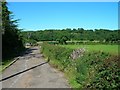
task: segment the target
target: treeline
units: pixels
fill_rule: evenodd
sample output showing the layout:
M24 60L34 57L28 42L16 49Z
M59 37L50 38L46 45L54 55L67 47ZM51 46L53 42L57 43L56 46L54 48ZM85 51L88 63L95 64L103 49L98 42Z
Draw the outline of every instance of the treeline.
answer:
M100 29L90 30L86 30L82 28L74 29L66 28L68 29L56 30L47 30L31 31L23 31L22 34L24 38L24 41L31 41L29 40L36 41L59 41L59 43L66 43L66 41L93 41L106 42L110 42L115 43L119 41L120 39L119 35L118 37L119 30L112 30Z
M7 3L8 2L1 2L2 6L2 14L1 12L2 20L2 29L1 27L2 31L1 29L2 33L2 57L3 61L7 59L12 58L21 52L24 48L21 35L19 34L21 33L19 29L17 27L17 20L14 20L12 14L12 12L8 10Z

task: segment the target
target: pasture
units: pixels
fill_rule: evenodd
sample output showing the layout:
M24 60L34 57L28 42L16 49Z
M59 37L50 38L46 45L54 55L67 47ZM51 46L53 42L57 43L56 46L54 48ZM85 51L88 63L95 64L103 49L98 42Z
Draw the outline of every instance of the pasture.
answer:
M100 51L114 55L118 55L118 49L119 45L59 45L66 48L74 49L83 48L84 48L89 52L96 51Z

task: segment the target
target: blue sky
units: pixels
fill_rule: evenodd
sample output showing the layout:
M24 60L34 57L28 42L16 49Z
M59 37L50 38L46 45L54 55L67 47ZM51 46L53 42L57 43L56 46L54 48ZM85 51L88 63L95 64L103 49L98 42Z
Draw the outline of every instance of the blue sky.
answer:
M15 16L13 17L16 19L21 19L19 22L19 28L21 28L25 30L36 30L53 29L58 29L71 28L75 28L94 29L101 29L99 28L106 29L118 29L118 3L116 2L9 2L8 4L9 10L13 12Z

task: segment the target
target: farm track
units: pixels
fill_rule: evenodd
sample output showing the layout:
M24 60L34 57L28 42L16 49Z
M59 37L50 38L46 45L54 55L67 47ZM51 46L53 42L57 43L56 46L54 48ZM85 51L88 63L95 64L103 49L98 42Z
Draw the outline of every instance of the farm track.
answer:
M64 77L63 73L60 72L55 69L48 64L48 62L46 62L38 47L32 47L28 49L23 56L20 56L18 60L12 65L3 72L2 77L3 79L2 84L2 88L68 88L70 87L68 83L67 84L67 80Z

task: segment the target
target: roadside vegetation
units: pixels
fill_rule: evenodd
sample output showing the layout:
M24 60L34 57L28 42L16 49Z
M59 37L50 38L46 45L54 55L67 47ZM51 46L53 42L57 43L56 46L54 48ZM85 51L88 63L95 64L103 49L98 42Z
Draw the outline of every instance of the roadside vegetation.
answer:
M6 67L7 66L13 61L13 59L9 60L7 60L9 59L5 60L4 59L4 63L3 61L2 64L0 66L0 74Z
M0 13L1 16L2 14L2 24L1 28L2 34L2 60L1 65L3 66L0 71L2 71L4 67L10 63L13 59L14 57L18 56L21 52L25 50L24 45L37 45L37 42L41 43L42 51L45 57L49 59L50 60L50 64L54 67L65 73L65 75L68 80L70 84L73 88L85 88L106 89L119 89L120 87L120 77L119 54L118 49L119 51L120 38L118 35L120 31L120 30L110 30L104 29L86 30L82 28L74 29L67 28L65 29L60 30L54 29L49 30L29 31L20 31L17 26L17 21L19 20L14 20L12 14L12 12L8 10L7 3L8 2L2 2L2 13Z
M42 52L47 59L50 60L50 64L54 67L65 73L65 75L68 80L70 84L73 88L86 88L105 89L119 89L120 87L120 83L119 85L120 79L119 55L118 48L120 43L119 30L111 30L101 29L89 30L85 30L82 28L74 29L66 28L68 29L56 30L53 29L49 30L29 31L24 31L23 30L22 35L24 38L25 42L35 41L40 43L42 48Z
M119 60L119 56L114 54L110 54L108 52L110 51L105 52L100 49L99 46L98 46L99 49L95 50L93 48L93 50L91 49L89 53L87 50L89 48L85 48L85 51L86 52L78 53L83 55L79 55L81 56L75 59L72 59L70 55L71 55L73 51L78 50L78 48L83 48L85 47L80 46L80 47L75 46L75 45L67 47L67 49L65 45L56 45L45 43L43 43L42 46L42 51L46 58L50 59L50 63L53 67L57 68L65 73L65 75L68 80L70 84L73 88L87 88L104 89L118 89L120 85L119 83L120 79L120 73ZM111 47L107 47L109 51L109 49ZM112 50L116 52L114 49ZM96 48L97 48L97 46L95 47ZM111 51L109 52L111 53ZM76 48L73 48L74 47Z

